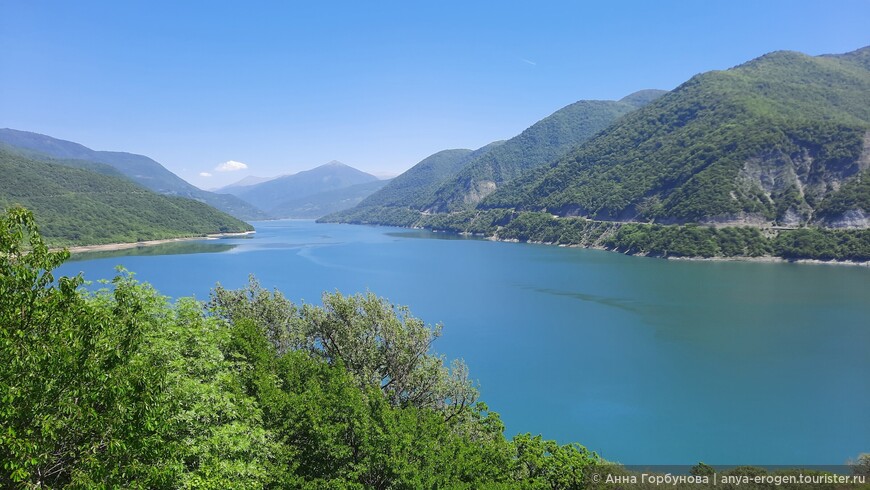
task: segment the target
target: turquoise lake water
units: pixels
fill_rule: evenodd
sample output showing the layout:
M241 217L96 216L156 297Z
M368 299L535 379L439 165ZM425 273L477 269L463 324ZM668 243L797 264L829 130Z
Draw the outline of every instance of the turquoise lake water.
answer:
M257 222L255 237L173 243L134 251L80 255L60 268L65 275L83 271L86 279L110 278L120 264L167 295L206 298L216 282L232 288L244 286L252 272L266 288L278 288L292 301L319 303L321 291L362 292L369 290L397 304L409 305L413 314L430 323L444 323L443 335L434 349L450 358L464 358L480 387L482 401L501 414L509 433L530 432L565 443L577 441L612 461L641 465L666 464L840 464L870 449L870 268L845 266L769 263L670 261L591 250L496 242L397 228L318 224L308 221Z

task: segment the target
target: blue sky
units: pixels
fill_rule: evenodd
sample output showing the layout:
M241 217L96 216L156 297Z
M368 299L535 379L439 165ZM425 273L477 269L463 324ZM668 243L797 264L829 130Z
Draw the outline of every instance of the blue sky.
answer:
M696 73L733 66L774 50L787 49L814 55L845 52L870 44L870 1L699 1L593 2L567 1L432 2L392 1L317 2L37 1L0 0L0 126L42 133L79 142L94 149L126 151L148 155L203 189L226 184L248 175L268 176L308 169L334 159L376 174L397 174L436 151L449 148L477 148L495 140L509 138L559 108L581 99L616 99L643 88L672 89ZM248 169L220 172L216 168L228 161L243 162Z

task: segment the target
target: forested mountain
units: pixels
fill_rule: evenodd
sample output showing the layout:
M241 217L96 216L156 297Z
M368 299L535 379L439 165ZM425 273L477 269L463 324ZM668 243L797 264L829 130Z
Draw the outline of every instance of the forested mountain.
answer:
M562 216L584 216L602 220L654 220L661 223L702 222L798 225L810 222L832 226L867 227L868 215L867 171L870 166L870 46L845 55L813 57L794 52L774 52L734 68L697 75L670 93L627 116L549 168L529 173L497 191L482 202L481 207L543 211Z
M297 217L285 214L286 210L293 209L300 204L300 199L314 195L360 184L375 182L378 178L337 161L333 161L309 170L275 178L258 184L240 187L232 187L226 190L265 211L273 217Z
M198 236L210 233L247 231L252 229L249 225L203 203L185 198L158 194L118 176L106 175L85 169L33 160L0 147L0 208L5 209L19 204L34 211L43 234L49 243L55 245L78 245L136 241L187 236Z
M327 221L405 225L408 218L413 220L418 211L435 212L446 212L470 208L500 185L530 169L550 163L610 124L621 116L658 98L666 92L659 90L642 90L617 101L580 101L563 108L532 126L511 140L495 142L474 151L462 149L441 151L428 157L397 177L388 185L353 208L324 217Z
M440 212L454 211L471 207L503 184L534 168L551 163L578 145L586 141L624 115L650 102L666 92L658 90L645 90L626 97L619 101L582 100L565 107L536 123L517 136L506 141L501 145L477 156L475 160L470 162L452 179L443 184L423 207L431 211Z
M35 133L8 129L0 129L0 142L22 151L23 155L36 160L47 161L51 163L81 167L81 162L93 162L110 166L128 179L146 188L161 194L180 196L200 201L241 219L262 219L266 217L264 213L248 203L233 196L204 191L188 183L152 159L142 155L120 152L96 151L74 142L66 141Z
M387 185L360 202L357 206L348 208L322 217L324 221L359 223L373 223L399 225L407 225L406 220L397 216L409 215L414 219L425 206L434 199L435 192L448 181L456 176L462 169L479 156L504 143L502 140L485 146L477 150L459 149L444 150L429 156L395 178Z
M845 54L813 57L793 52L774 52L731 69L700 74L658 99L654 94L634 94L626 99L655 100L624 117L549 165L539 166L502 185L473 208L447 213L434 212L451 207L363 206L322 218L326 221L387 224L480 234L502 239L578 245L646 255L722 257L771 255L791 259L870 261L870 56L870 46ZM704 228L695 223L763 226L767 228ZM471 164L461 174L471 172ZM812 227L788 230L803 225Z

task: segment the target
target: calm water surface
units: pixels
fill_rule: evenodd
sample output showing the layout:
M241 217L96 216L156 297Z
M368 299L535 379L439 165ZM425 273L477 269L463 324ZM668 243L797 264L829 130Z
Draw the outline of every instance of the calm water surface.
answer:
M110 278L121 264L168 295L204 298L216 282L232 288L244 286L251 272L268 288L277 287L292 300L319 303L321 291L359 292L368 290L410 307L414 315L446 327L435 348L449 358L464 358L481 386L482 399L503 416L509 435L527 431L565 442L578 441L611 460L629 464L838 464L870 450L870 274L868 268L820 265L669 261L625 256L600 251L492 242L395 228L318 224L308 221L257 222L255 237L189 242L123 253L80 255L60 269L67 274L83 271L87 279Z

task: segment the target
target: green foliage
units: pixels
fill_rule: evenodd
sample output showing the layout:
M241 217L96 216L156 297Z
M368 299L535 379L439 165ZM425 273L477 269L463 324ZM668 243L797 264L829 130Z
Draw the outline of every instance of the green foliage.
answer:
M50 271L69 255L65 252L49 252L38 233L31 214L21 209L13 209L0 222L0 363L0 390L3 400L0 410L0 461L0 484L4 487L121 485L135 487L163 487L173 472L165 457L174 448L162 437L166 427L165 372L142 356L148 336L152 333L161 299L124 276L114 279L114 291L88 297L78 289L81 277L54 279Z
M781 232L773 241L773 245L776 255L790 259L844 260L863 261L870 261L870 230L833 230L808 228L797 230Z
M78 245L123 242L190 236L200 236L210 233L252 230L251 226L199 202L178 197L162 196L119 178L95 173L81 169L29 160L0 149L0 172L5 176L0 182L0 208L22 205L34 210L43 235L50 245Z
M237 372L247 369L245 362L229 355L232 344L231 331L217 318L206 316L202 305L190 298L181 298L174 307L165 309L161 327L151 339L144 353L153 367L166 369L164 389L168 399L168 443L175 448L171 461L180 467L175 477L178 486L189 488L258 488L271 481L272 461L281 449L264 427L262 410L256 400L245 391Z
M817 216L823 220L835 221L851 210L860 210L864 213L870 213L870 172L865 171L856 178L848 182L821 203L817 210Z
M855 475L859 475L867 477L870 477L870 453L863 453L858 456L856 461L849 462L852 469L852 473Z
M474 404L478 394L467 378L468 368L458 360L449 369L441 357L430 354L432 343L440 336L441 326L429 327L421 320L412 316L406 307L396 307L370 293L365 295L344 296L338 293L324 293L322 306L304 305L299 309L277 292L269 293L252 278L249 286L241 290L227 290L219 286L213 292L210 304L213 313L232 322L249 321L261 326L263 333L277 353L284 354L293 351L302 351L329 365L341 365L353 378L361 389L377 388L393 406L411 406L443 412L446 418L452 418Z
M540 436L531 436L531 434L521 434L514 437L513 441L517 452L517 457L514 463L515 469L524 488L538 489L578 489L585 488L584 473L593 468L599 461L597 456L578 444L571 444L560 446L554 441L543 440Z

